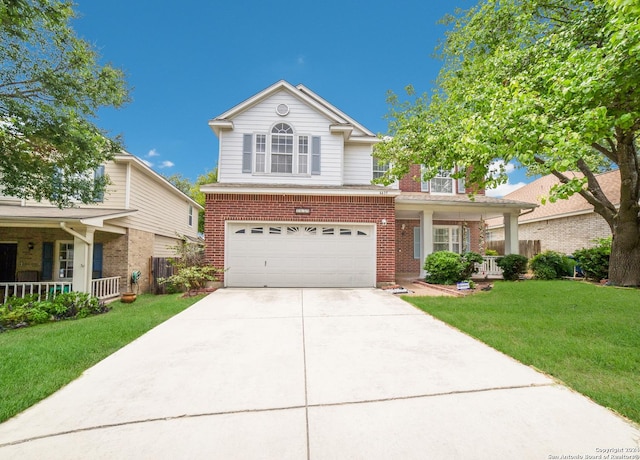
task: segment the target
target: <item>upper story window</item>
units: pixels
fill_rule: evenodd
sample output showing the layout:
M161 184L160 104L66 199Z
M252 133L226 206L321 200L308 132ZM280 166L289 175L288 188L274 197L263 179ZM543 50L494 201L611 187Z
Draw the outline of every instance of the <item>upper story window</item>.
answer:
M422 181L421 186L421 191L426 192L430 192L434 194L446 194L465 193L465 182L464 178L457 179L457 180L452 177L455 171L454 169L439 168L436 176L428 181Z
M245 134L243 138L243 154L242 169L243 173L278 174L313 175L320 174L320 137L303 134L296 134L292 126L286 123L276 123L269 133Z
M382 161L375 157L373 157L373 179L376 179L382 177L388 171L389 167L389 162L386 162Z
M271 135L271 173L292 173L293 169L294 137L292 127L284 123L279 123L272 128Z
M191 227L193 226L193 206L189 205L188 212L188 226Z

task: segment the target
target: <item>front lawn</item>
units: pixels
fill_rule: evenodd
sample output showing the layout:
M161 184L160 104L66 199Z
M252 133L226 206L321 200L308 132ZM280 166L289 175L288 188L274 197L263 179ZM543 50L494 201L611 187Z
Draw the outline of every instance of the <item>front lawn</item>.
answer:
M532 281L521 282L495 282L493 290L462 298L442 297L402 297L407 301L427 312L527 365L533 366L562 381L579 392L633 420L640 423L640 291L599 286L584 282L566 281Z
M179 294L161 296L141 295L133 304L125 304L118 301L111 303L112 310L108 313L77 320L68 320L9 331L0 334L0 423L43 399L82 374L82 372L162 322L187 308L202 297L181 298Z

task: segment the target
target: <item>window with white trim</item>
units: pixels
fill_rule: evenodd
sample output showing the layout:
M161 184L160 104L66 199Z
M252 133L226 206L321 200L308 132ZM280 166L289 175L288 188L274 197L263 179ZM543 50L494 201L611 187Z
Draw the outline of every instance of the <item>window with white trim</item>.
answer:
M462 253L462 230L460 226L434 226L433 231L433 252L442 251L449 251L457 253Z
M462 194L466 192L466 184L464 178L455 179L451 176L455 173L455 169L451 169L439 168L436 176L430 180L426 181L421 181L421 192L430 192L434 194L453 194L458 193ZM424 165L422 168L422 172L424 175Z
M58 246L58 279L73 279L73 269L74 247L73 243L69 242L60 242Z
M188 226L191 227L193 226L193 206L189 205L188 214Z
M430 182L430 187L431 193L436 194L454 194L454 181L452 177L453 170L443 168L439 168L438 173Z
M389 162L382 161L374 156L372 158L373 180L378 178L383 177L389 168Z
M267 133L247 134L243 135L249 139L249 147L243 147L243 172L251 172L265 174L296 174L301 175L320 174L320 137L313 137L308 135L296 134L292 126L286 123L278 123ZM253 155L253 171L251 167L251 159Z

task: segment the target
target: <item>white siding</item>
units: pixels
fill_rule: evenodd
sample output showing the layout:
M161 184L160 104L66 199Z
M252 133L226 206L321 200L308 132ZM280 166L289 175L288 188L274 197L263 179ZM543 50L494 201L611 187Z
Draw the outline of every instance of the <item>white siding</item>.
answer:
M176 238L171 238L164 236L159 235L155 235L154 240L154 249L153 251L154 257L177 257L176 248L180 243L181 240Z
M372 169L372 147L368 145L347 145L345 148L345 155L344 184L349 185L357 185L370 184L373 176Z
M193 213L193 226L188 226L189 201L169 189L168 185L163 184L156 178L144 173L136 166L132 164L131 173L130 208L138 210L134 214L122 219L123 225L156 234L172 238L176 237L176 233L193 237L197 236L198 211L194 206Z
M331 134L329 130L331 121L323 115L308 106L289 93L283 90L264 100L233 118L234 129L230 131L221 131L220 139L219 182L224 183L251 183L280 184L287 183L305 185L342 185L343 150L344 144L342 135ZM282 122L291 125L297 135L321 136L321 175L310 176L242 173L242 134L269 133L274 124ZM283 117L276 114L276 106L282 103L287 104L290 110L289 114Z

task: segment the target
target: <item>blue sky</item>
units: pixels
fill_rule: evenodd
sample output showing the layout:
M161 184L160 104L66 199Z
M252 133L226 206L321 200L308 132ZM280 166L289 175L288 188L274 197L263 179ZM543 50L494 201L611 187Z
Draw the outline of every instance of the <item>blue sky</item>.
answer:
M132 102L122 109L100 111L97 123L111 135L122 134L127 151L150 163L155 170L166 175L179 173L192 180L217 166L218 141L206 122L281 79L295 85L302 83L374 132L386 133L386 94L389 89L402 96L405 85L412 84L419 93L431 90L442 62L432 56L446 29L436 21L457 7L467 8L476 2L472 0L398 0L394 1L308 0L181 1L76 0L78 19L72 24L80 36L94 45L103 60L124 70L132 90ZM527 179L517 170L510 178L511 185Z

